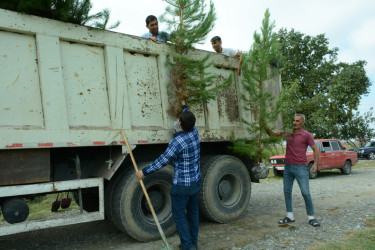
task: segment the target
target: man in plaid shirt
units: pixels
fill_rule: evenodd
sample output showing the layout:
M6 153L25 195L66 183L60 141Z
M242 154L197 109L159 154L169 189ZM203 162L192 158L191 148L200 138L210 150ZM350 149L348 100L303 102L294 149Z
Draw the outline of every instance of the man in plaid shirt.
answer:
M200 144L199 135L195 123L196 119L193 113L189 111L188 107L185 104L182 109L182 113L179 120L180 131L174 134L174 137L169 144L165 152L152 163L136 173L138 180L166 166L169 162L173 162L174 168L173 184L170 192L172 204L172 213L176 227L180 237L182 249L196 249L197 245L199 226L199 220L198 197L201 184L200 161Z

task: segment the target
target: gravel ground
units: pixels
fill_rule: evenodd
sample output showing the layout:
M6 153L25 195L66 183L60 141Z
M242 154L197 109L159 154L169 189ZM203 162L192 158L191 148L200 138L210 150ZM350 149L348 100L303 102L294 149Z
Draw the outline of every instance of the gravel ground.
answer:
M285 213L281 213L281 217L273 217L274 224L274 230L270 233L265 235L263 239L241 247L234 247L231 249L277 249L281 248L292 249L307 249L311 247L316 243L325 242L338 241L350 232L366 228L364 221L373 219L375 212L375 199L374 195L375 187L374 179L375 175L375 169L371 170L355 171L349 176L343 176L338 172L332 172L332 175L323 176L310 182L312 195L315 208L316 217L321 224L321 227L313 227L309 225L305 210L303 198L296 183L294 189L295 218L296 222L285 226L276 225L277 221L285 216ZM272 210L275 204L268 199L264 200L264 193L267 193L267 198L270 198L270 194L275 199L282 195L281 190L274 192L271 190L281 188L280 183L275 182L264 185L254 185L251 209L255 212L261 214L266 210ZM280 210L284 211L284 207ZM261 204L261 206L254 205Z
M352 174L347 176L343 175L337 170L332 171L319 175L317 179L310 181L311 190L316 216L322 226L315 228L309 225L302 196L296 183L294 188L293 197L295 222L285 226L278 225L277 221L285 216L285 205L282 190L282 177L270 182L266 180L259 183L252 183L252 197L247 211L240 220L227 224L218 224L202 219L200 224L199 249L230 249L234 250L245 249L309 249L317 243L340 240L350 232L366 228L364 221L374 218L375 212L375 201L374 197L375 189L375 161L366 161L367 165L374 166L374 168L365 170L356 170L354 166ZM162 240L146 243L141 243L134 240L130 237L119 232L110 225L104 221L100 221L37 231L0 237L0 249L122 249L133 249L138 250L161 249L163 244ZM168 242L174 245L174 249L178 249L179 241L178 235L168 237Z

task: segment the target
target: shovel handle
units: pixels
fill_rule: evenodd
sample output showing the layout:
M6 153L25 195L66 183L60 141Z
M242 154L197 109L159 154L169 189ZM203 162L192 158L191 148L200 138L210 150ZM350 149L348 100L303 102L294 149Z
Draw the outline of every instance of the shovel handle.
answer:
M156 215L150 199L148 195L147 191L145 187L142 179L138 181L140 182L140 183L145 196L151 211L156 224L160 235L165 245L167 250L169 250L170 249L168 243L167 243L165 235L161 227L158 219ZM122 135L124 139L134 167L136 172L138 172L138 168L136 163L131 149L124 131L122 129Z

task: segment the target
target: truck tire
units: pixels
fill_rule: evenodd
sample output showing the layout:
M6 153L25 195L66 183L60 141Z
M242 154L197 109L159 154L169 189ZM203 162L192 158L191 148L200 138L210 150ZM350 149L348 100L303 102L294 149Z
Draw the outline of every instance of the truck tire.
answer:
M126 173L126 172L130 171L134 173L133 166L129 165L124 165L119 169L118 169L116 173L112 178L111 180L106 183L104 193L104 202L105 214L106 218L110 223L111 224L117 227L116 225L117 221L114 217L114 201L113 197L114 195L115 189L117 185L121 179Z
M1 203L1 207L5 221L9 223L9 224L13 224L23 222L28 218L29 212L29 208L27 204L22 198L16 197L11 197L9 198L5 198Z
M310 170L313 164L311 161L308 165L309 173L309 179L316 179L318 174L318 170L315 172L313 174Z
M121 231L125 232L135 239L142 242L146 242L160 238L158 229L148 205L141 186L136 176L134 171L127 171L118 183L113 198L113 216L116 223L116 227ZM173 169L169 165L142 179L147 190L154 209L160 224L166 236L169 236L175 233L176 229L173 219L171 209L172 208L170 194L170 190L172 185ZM150 163L143 163L138 167L141 169Z
M247 208L251 194L251 185L249 173L245 165L238 158L228 155L218 155L214 156L211 156L210 159L204 162L201 167L202 177L202 185L199 197L199 205L201 213L210 220L220 223L226 223L235 220L240 217Z
M86 189L82 189L82 204L83 210L87 211L88 212L92 212L99 211L99 196L97 188L90 188ZM78 191L74 191L73 194L73 199L78 206L79 206L79 198Z
M345 163L345 165L340 169L342 174L347 175L349 175L351 172L351 163L348 159Z

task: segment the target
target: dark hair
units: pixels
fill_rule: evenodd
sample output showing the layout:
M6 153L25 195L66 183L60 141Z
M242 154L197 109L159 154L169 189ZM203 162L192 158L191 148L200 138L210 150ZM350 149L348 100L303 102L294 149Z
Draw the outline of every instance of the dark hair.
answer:
M153 15L149 15L148 17L147 15L146 21L146 25L149 25L150 22L158 19Z
M216 41L221 41L221 38L219 36L215 36L211 39L211 43L215 42Z
M195 125L196 119L193 113L189 111L183 111L181 115L179 121L180 119L182 129L185 131L191 131Z

